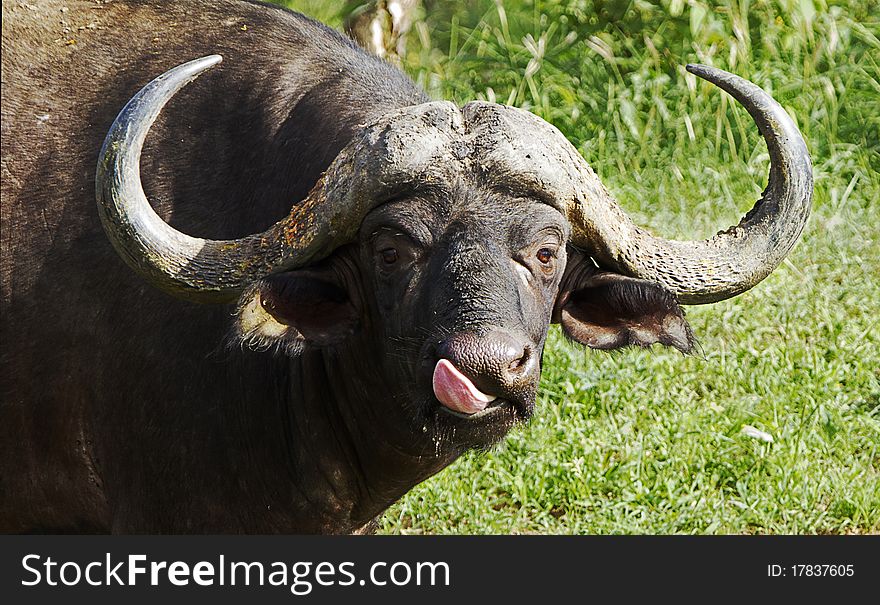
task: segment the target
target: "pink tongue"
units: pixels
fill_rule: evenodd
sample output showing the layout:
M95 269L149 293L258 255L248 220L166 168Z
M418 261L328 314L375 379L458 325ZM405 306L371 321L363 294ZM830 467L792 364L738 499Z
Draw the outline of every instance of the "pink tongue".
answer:
M433 376L433 388L435 395L442 405L450 409L465 414L473 414L483 410L496 398L483 393L449 361L445 359L440 359L435 368Z

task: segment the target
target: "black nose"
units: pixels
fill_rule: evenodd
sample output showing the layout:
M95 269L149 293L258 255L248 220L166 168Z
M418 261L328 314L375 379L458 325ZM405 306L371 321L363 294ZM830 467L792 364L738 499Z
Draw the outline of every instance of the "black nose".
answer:
M506 331L494 330L483 335L468 333L458 333L449 337L440 344L437 350L439 358L445 358L473 382L476 387L485 393L507 399L513 399L524 403L533 398L536 389L539 370L539 360L532 344L524 337L519 338Z

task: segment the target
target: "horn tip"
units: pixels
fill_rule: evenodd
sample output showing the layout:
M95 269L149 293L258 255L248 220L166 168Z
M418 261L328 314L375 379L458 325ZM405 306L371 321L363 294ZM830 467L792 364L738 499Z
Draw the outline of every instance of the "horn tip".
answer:
M711 75L720 71L716 68L701 64L694 64L690 63L686 65L686 70L691 73L705 79L706 77Z
M216 54L211 54L189 62L200 71L208 69L215 66L223 61L222 55Z

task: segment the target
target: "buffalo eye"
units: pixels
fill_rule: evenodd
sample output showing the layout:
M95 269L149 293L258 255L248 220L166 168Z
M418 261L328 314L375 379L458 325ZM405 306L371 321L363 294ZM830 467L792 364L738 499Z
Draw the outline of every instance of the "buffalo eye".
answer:
M549 265L552 261L554 257L553 253L550 249L545 247L538 250L536 254L537 260L544 265Z
M393 248L387 248L380 251L380 255L382 262L386 265L392 265L396 263L399 257L397 249Z

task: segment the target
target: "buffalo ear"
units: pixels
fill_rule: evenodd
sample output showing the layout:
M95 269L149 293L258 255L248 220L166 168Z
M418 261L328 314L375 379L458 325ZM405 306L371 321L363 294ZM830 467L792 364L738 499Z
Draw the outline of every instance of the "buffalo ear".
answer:
M582 282L560 292L554 311L554 320L560 323L566 335L577 342L596 349L614 349L633 345L646 347L656 343L674 347L685 353L691 352L694 346L694 337L674 294L654 282L631 278L611 273L596 273L584 278Z
M243 295L238 311L238 329L240 336L247 344L262 347L279 346L296 350L304 345L326 346L340 343L355 331L359 322L360 315L352 301L346 286L336 272L328 268L314 269L310 268L281 273L263 278Z

